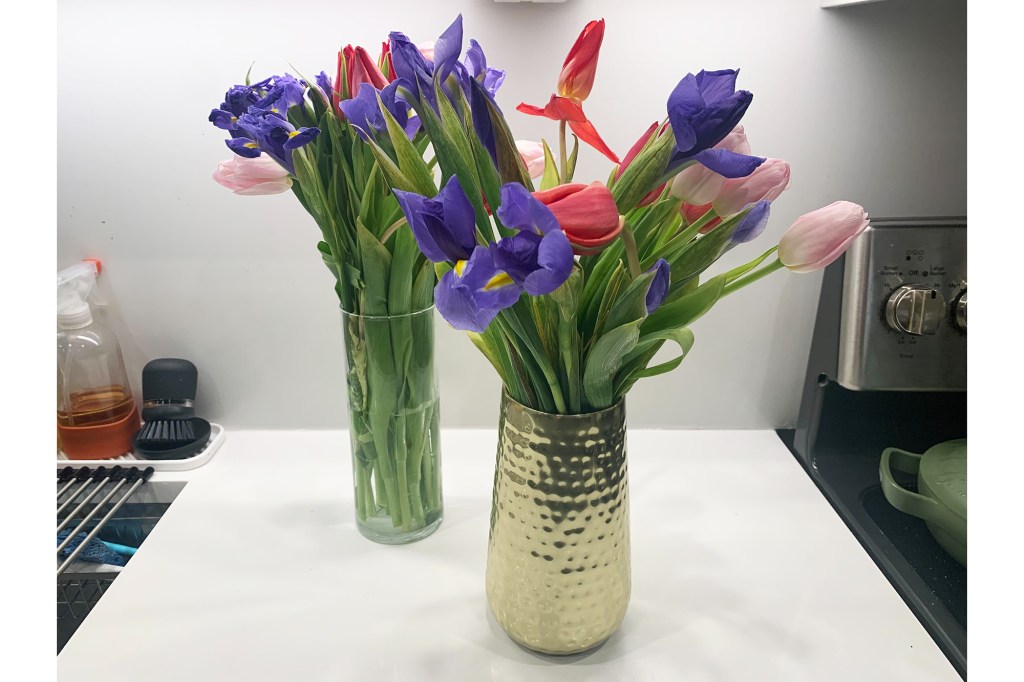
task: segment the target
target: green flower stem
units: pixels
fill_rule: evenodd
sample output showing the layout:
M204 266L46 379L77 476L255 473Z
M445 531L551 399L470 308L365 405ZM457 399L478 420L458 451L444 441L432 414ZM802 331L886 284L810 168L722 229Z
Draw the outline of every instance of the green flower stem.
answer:
M561 415L566 412L565 400L555 371L548 356L531 335L527 331L518 315L516 307L508 309L507 320L514 333L526 343L533 357L540 369L549 388L556 409Z
M494 319L505 336L510 347L518 351L530 379L529 384L536 393L538 402L538 409L548 412L556 410L556 403L552 393L557 390L561 394L556 381L551 381L540 366L540 360L533 344L529 338L514 330L512 320L514 315L513 309L509 308L499 313ZM520 345L515 341L520 338L525 344ZM539 377L536 372L541 372Z
M622 230L620 234L627 258L631 279L635 279L642 273L641 269L636 241L631 227L627 221L623 226Z
M723 291L723 296L731 294L751 284L784 267L781 261L775 260L768 265L728 284Z

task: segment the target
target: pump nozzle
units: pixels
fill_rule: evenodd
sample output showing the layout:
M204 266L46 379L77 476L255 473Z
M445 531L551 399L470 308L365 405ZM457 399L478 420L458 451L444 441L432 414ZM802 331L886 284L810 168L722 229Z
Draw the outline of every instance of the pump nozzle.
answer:
M57 324L62 329L74 329L83 327L92 323L92 314L88 303L86 299L93 287L101 268L100 261L95 259L86 260L59 271L57 275Z

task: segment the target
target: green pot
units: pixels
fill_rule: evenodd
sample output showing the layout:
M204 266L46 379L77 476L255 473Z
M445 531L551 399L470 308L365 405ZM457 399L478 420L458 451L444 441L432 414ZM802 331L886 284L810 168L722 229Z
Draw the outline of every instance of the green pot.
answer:
M922 455L890 447L883 452L880 465L880 476L883 493L888 501L898 510L922 519L938 543L960 564L966 566L967 558L967 440L962 439L944 442L931 447ZM899 486L892 474L893 469L917 476L918 493Z

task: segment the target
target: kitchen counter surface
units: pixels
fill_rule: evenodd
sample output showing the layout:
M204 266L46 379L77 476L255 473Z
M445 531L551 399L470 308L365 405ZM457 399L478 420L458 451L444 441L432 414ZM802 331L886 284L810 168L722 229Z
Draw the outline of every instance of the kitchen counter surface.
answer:
M340 431L231 431L211 462L191 472L159 474L155 479L188 481L160 523L57 658L58 678L61 682L162 681L472 681L495 680L751 682L958 681L960 677L773 431L629 431L633 595L623 626L605 645L587 654L562 658L535 655L510 642L489 614L483 590L496 434L493 430L449 430L442 433L445 519L436 534L411 546L389 547L366 541L355 529L347 433Z

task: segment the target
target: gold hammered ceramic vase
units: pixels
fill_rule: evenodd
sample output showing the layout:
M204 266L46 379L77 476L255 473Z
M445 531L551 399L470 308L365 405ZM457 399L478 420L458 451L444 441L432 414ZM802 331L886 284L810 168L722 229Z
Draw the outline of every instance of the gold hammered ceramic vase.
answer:
M514 641L536 652L562 655L579 653L600 645L614 633L625 615L630 595L630 549L624 400L603 411L581 415L555 415L532 410L503 394L487 557L486 590L489 606L498 623Z

